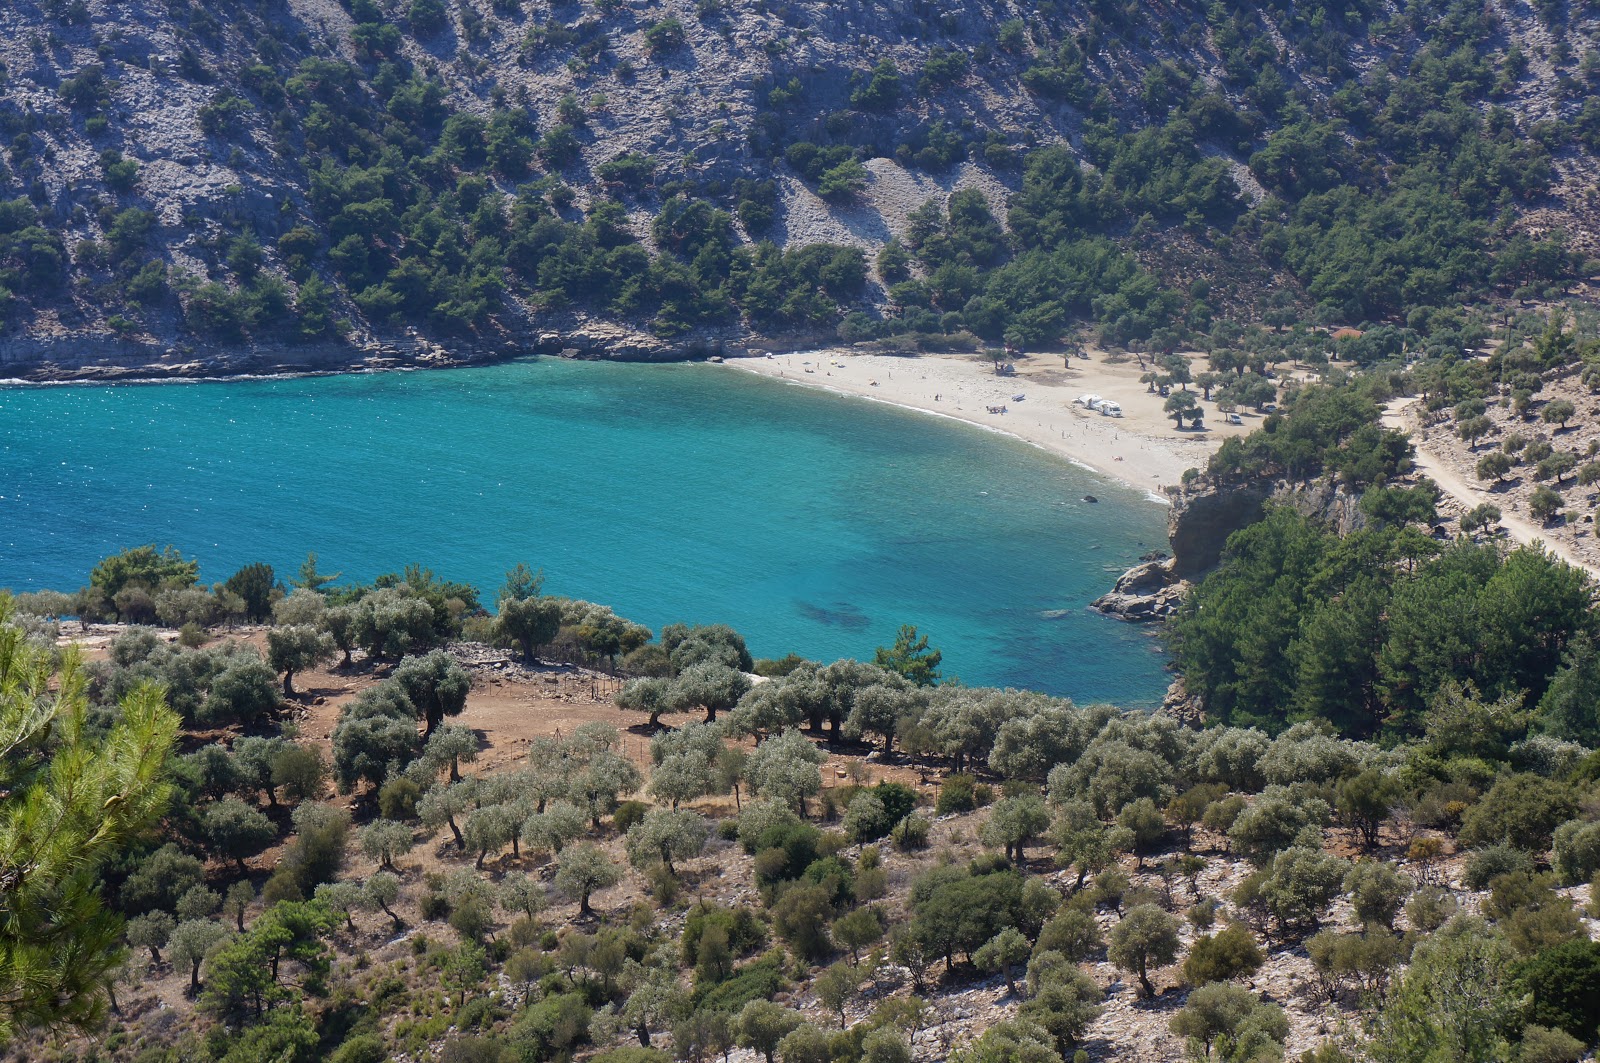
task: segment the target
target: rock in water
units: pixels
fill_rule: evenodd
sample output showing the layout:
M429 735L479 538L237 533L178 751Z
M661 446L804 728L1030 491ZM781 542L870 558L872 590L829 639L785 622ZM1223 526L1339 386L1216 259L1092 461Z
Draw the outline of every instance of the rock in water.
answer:
M1091 607L1107 615L1131 622L1142 622L1164 618L1177 610L1190 584L1173 576L1170 560L1143 562L1124 573L1116 582L1112 590L1091 603Z

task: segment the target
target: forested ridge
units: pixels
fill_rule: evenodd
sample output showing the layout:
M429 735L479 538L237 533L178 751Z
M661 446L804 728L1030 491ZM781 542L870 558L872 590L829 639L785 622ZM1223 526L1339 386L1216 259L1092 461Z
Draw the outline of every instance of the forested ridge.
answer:
M768 335L1051 347L1076 337L1169 349L1242 324L1387 322L1421 331L1481 301L1562 292L1593 273L1592 166L1600 140L1598 12L1584 2L1517 7L1434 2L1316 6L971 5L657 4L412 0L104 4L102 0L26 0L0 14L0 113L8 148L0 173L0 322L13 340L97 337L188 349L403 340L412 328L448 346L497 345L597 321L676 351Z

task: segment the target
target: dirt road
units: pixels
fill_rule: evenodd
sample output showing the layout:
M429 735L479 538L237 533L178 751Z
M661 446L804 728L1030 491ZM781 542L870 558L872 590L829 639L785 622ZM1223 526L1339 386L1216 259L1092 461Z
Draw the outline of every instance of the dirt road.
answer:
M1500 501L1490 493L1469 482L1437 456L1424 449L1413 434L1414 458L1416 467L1436 482L1440 488L1468 509L1485 502L1501 505ZM1569 545L1553 538L1543 529L1530 520L1517 514L1503 511L1499 523L1511 538L1522 544L1537 544L1550 553L1600 580L1600 567L1582 560ZM1412 397L1391 402L1385 409L1382 420L1386 427L1403 431L1412 430L1405 411L1418 400Z

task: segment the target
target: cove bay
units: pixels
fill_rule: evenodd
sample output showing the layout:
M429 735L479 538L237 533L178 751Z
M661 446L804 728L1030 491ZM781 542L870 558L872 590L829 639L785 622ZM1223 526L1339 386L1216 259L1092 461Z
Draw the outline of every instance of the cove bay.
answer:
M656 630L672 621L731 623L759 656L870 657L908 622L944 651L944 673L971 684L1027 686L1087 702L1154 705L1167 683L1163 650L1149 635L1084 608L1143 553L1164 547L1165 509L1148 497L1007 437L893 407L782 384L708 365L641 366L542 359L444 371L181 383L0 388L0 587L75 589L96 560L133 544L171 543L200 560L205 581L262 559L287 578L313 549L323 569L364 581L415 562L492 594L514 562L545 570L547 593L592 599Z

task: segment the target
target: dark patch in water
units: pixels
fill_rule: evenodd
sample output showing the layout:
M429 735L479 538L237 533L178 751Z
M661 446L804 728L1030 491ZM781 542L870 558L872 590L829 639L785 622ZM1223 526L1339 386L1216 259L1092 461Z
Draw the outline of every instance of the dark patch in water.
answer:
M870 619L855 607L847 603L837 603L835 607L830 609L805 601L797 601L796 606L801 615L815 622L848 629L861 629L870 625Z

